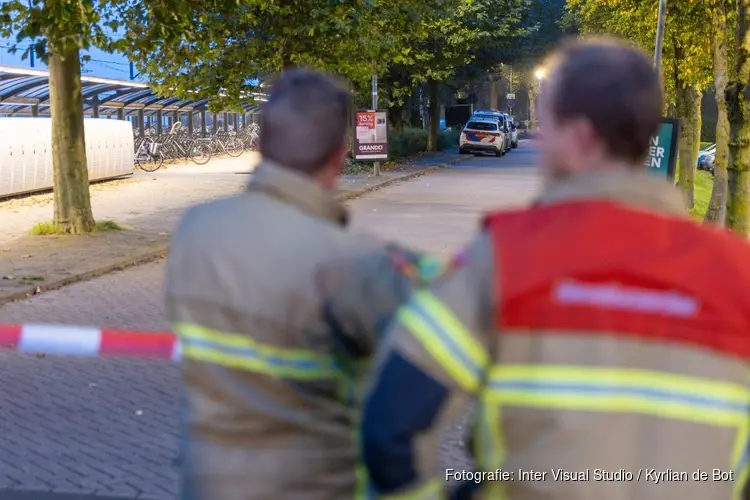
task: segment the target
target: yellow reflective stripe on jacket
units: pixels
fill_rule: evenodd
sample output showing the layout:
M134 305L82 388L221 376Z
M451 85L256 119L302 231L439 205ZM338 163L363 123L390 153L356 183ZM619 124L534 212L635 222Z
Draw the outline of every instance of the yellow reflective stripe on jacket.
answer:
M447 498L447 494L443 485L443 481L436 478L428 481L422 485L404 492L388 495L379 495L376 497L380 500L442 500Z
M485 388L479 399L479 405L476 414L477 424L474 432L477 438L473 443L476 449L477 460L483 470L493 470L502 468L505 460L506 452L505 438L503 434L501 425L499 424L502 420L502 407L496 403L483 396L488 393Z
M173 327L180 339L183 358L220 365L229 368L262 373L277 377L304 380L320 380L338 378L341 372L334 357L319 354L301 349L288 349L272 346L258 342L244 335L224 332L193 324L178 324Z
M490 369L487 397L499 404L535 408L551 408L592 411L637 413L726 427L741 426L748 418L748 405L750 401L750 392L743 385L652 371L594 367L525 365L500 365Z
M415 293L409 303L399 309L397 314L399 320L424 347L449 375L466 390L475 391L479 385L490 357L483 347L462 324L449 308L428 291L424 290Z
M735 473L735 481L733 489L733 500L740 500L744 499L743 493L748 484L748 479L750 476L750 418L746 418L739 426L734 452L733 469Z
M744 490L748 484L748 479L750 475L750 418L746 418L740 423L735 441L732 460L733 468L735 472L735 482L733 490L733 500L739 500L743 499Z

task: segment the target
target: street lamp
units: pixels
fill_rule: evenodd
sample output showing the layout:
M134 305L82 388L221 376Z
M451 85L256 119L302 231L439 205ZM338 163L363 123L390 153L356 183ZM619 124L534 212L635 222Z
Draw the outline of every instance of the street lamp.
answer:
M538 80L541 80L545 78L546 72L544 68L539 68L535 70L535 75Z
M658 8L657 29L655 45L654 65L657 71L661 70L662 49L665 27L667 0L660 0Z

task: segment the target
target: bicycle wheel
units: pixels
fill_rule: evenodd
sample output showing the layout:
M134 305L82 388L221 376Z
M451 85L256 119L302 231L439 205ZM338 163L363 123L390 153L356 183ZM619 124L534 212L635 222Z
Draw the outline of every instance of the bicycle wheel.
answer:
M242 155L244 151L241 147L241 142L235 139L231 139L227 145L227 153L232 157L238 157Z
M191 159L195 164L202 165L208 163L211 158L211 149L209 145L204 142L197 142L192 145L191 151Z
M135 160L138 167L142 170L149 173L154 172L160 169L164 162L164 157L160 151L154 155L149 155L144 157L138 158Z

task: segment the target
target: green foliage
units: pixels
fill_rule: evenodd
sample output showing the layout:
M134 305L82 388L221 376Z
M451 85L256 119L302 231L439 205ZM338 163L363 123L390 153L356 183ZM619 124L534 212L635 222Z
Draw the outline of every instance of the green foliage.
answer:
M416 128L405 128L403 132L397 132L393 130L389 130L389 158L392 160L398 160L420 154L426 152L428 147L428 138L429 134L427 130ZM454 149L458 147L460 131L441 131L439 138L439 149Z
M221 96L212 103L216 107L235 106L247 98L254 89L249 83L253 79L263 79L291 66L304 65L327 70L346 78L357 87L365 87L373 71L382 73L391 60L410 55L401 42L405 35L420 36L418 18L430 7L430 3L416 0L341 0L333 2L325 0L252 0L241 2L234 0L188 0L166 2L151 0L140 2L134 0L120 7L120 17L126 21L128 36L120 46L127 51L140 71L160 89L182 98Z
M667 4L665 31L662 56L662 65L668 102L674 103L675 76L679 76L679 83L686 86L697 84L700 88L704 88L712 80L711 49L711 7L716 0L670 0ZM568 0L566 16L564 22L567 27L577 27L584 34L614 34L635 42L651 55L655 52L656 24L658 13L658 2L644 2L640 0Z
M496 69L498 62L517 67L519 73L534 66L565 33L559 21L565 13L566 0L530 0L527 4L525 9L516 9L517 24L524 28L508 37L496 37L493 43L477 46L472 49L474 56L471 64L484 71Z
M389 128L389 161L398 162L427 152L428 142L428 131L418 128L405 128L403 132L398 132ZM372 170L372 162L367 161L357 161L350 158L346 161L345 175L364 174L369 174ZM442 131L439 136L439 150L445 150L455 149L458 147L460 131Z
M499 52L512 44L521 44L521 40L536 32L537 27L530 18L532 2L540 0L479 0L465 1L459 0L443 4L442 10L434 9L423 15L415 36L404 40L404 51L408 53L409 57L396 57L385 76L389 93L389 103L402 104L405 97L409 96L417 86L430 80L445 81L461 73L474 61L478 59L480 72L487 67L501 62Z
M461 129L454 129L449 131L441 131L439 138L438 147L441 150L445 150L458 148L461 133Z
M380 77L381 106L402 105L420 85L430 80L445 81L462 72L469 63L476 62L475 74L501 61L520 57L542 29L549 38L549 7L564 0L242 0L9 0L0 4L0 32L5 35L17 34L19 40L31 41L37 54L44 60L51 51L73 46L84 50L94 47L125 52L158 93L186 99L211 99L211 108L235 110L261 90L254 85L293 65L307 65L330 71L349 80L363 102L369 103L369 78L374 71ZM123 27L126 36L115 40L111 33Z
M110 51L113 47L111 32L119 27L119 22L108 7L110 2L103 0L11 0L0 3L0 35L6 38L16 36L16 43L9 51L17 52L17 43L25 41L31 42L23 55L25 59L32 50L41 59L46 62L50 53L65 53L75 49L87 49L95 47Z
M709 172L700 170L696 172L695 181L694 204L689 211L690 216L697 221L703 221L709 206L714 180L714 176ZM679 164L678 170L675 174L675 178L679 178Z
M428 133L426 130L414 128L406 128L400 133L393 131L389 131L389 155L390 159L396 160L423 152L427 151L428 141Z

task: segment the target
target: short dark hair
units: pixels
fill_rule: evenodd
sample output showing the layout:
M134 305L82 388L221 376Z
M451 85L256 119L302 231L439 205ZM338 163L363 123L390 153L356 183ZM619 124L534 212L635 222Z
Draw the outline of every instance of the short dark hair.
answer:
M642 162L648 151L650 138L655 134L661 120L663 98L660 77L649 58L640 50L618 39L600 37L568 42L552 56L550 63L551 109L556 120L560 122L582 117L588 120L612 157L631 162Z
M263 156L285 167L310 175L314 174L327 164L333 156L345 143L349 120L351 96L348 88L340 81L331 75L306 68L296 68L283 73L272 83L268 99L261 107L259 149Z

